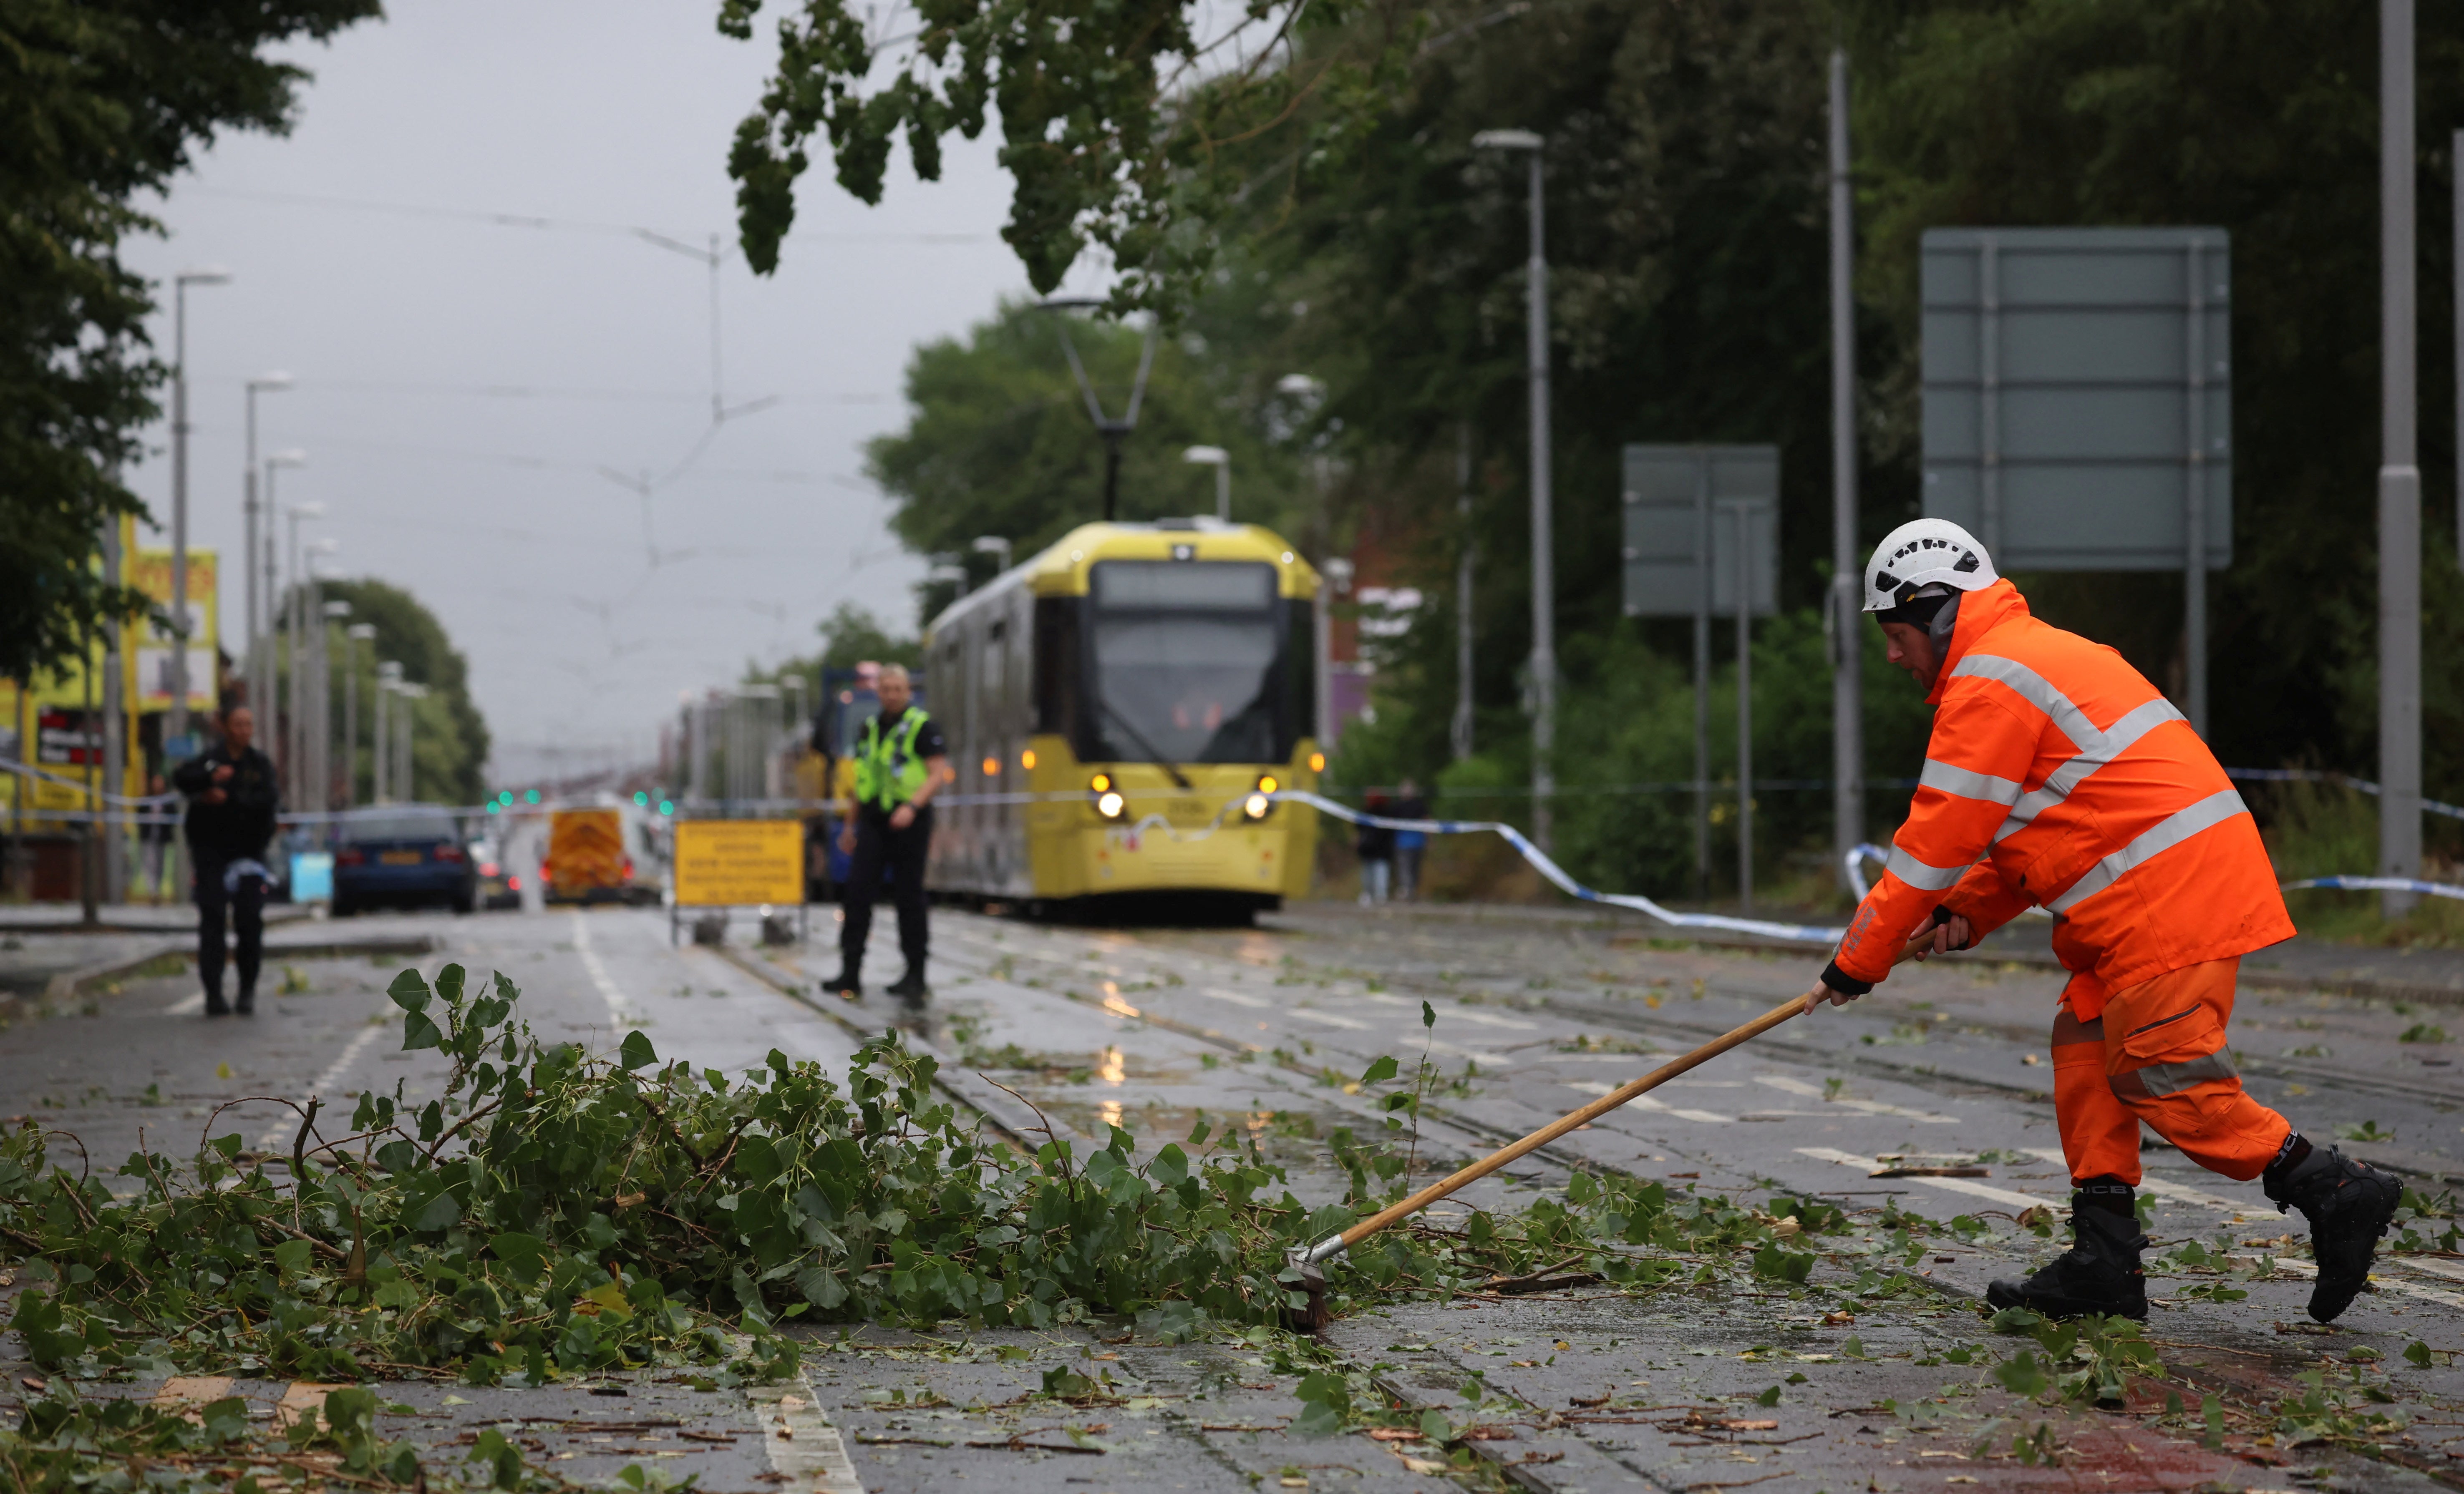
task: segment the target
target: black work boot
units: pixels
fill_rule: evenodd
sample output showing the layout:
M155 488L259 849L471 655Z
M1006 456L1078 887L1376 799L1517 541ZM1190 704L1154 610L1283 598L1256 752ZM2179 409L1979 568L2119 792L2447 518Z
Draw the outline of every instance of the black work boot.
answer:
M1989 1284L1987 1302L1996 1308L2026 1307L2054 1319L2101 1314L2122 1315L2144 1321L2148 1315L2140 1252L2149 1243L2140 1230L2135 1210L2135 1189L2104 1176L2076 1186L2073 1200L2074 1247L2025 1280L2004 1279Z
M243 985L238 994L233 1008L235 1014L244 1017L254 1015L255 1005L254 992L253 986Z
M2263 1173L2264 1193L2282 1211L2298 1207L2309 1223L2317 1274L2308 1310L2321 1324L2335 1321L2364 1287L2374 1258L2376 1242L2387 1231L2402 1195L2402 1184L2384 1172L2345 1156L2337 1148L2317 1149L2297 1135L2286 1154Z
M219 989L209 989L206 993L204 1015L209 1018L215 1018L231 1015L231 1009Z
M859 967L843 963L842 971L822 985L824 993L834 994L845 1000L862 1000L862 991Z
M929 991L922 973L919 969L911 966L897 982L888 987L889 993L912 1003L921 1002Z

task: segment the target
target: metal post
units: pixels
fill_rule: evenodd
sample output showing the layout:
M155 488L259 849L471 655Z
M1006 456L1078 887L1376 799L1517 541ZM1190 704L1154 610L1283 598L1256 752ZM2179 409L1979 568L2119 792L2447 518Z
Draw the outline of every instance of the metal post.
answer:
M99 924L99 889L100 866L99 785L96 748L96 636L90 625L83 634L79 672L84 690L77 752L83 759L86 813L78 878L82 923L90 928Z
M1861 715L1860 549L1858 438L1856 431L1856 359L1853 275L1854 232L1849 121L1848 61L1844 49L1835 49L1830 65L1830 188L1834 539L1833 615L1835 626L1834 691L1835 867L1841 865L1864 836L1864 758Z
M2381 120L2383 457L2378 478L2380 670L2380 875L2418 878L2421 853L2420 475L2417 464L2417 412L2414 16L2412 0L2380 0L2382 116ZM2413 893L2383 892L2383 912L2392 919L2411 910Z
M308 595L302 603L310 621L309 726L306 758L311 786L309 799L301 807L324 812L332 807L330 751L332 729L327 645L329 626L324 611L320 582L313 574L305 580Z
M268 647L263 628L263 606L255 560L259 542L259 503L255 420L257 383L252 380L246 387L246 460L244 477L245 538L239 568L244 578L246 613L244 635L243 673L247 683L247 700L253 714L263 715L266 704L266 654Z
M1550 370L1543 151L1535 146L1529 160L1529 336L1533 634L1531 668L1533 686L1533 840L1544 849L1551 848L1556 674L1554 644L1550 404Z
M2204 415L2205 381L2203 266L2199 244L2194 240L2186 246L2186 353L2185 574L2185 669L2189 721L2194 731L2205 737L2209 724L2206 477Z
M1473 619L1475 545L1472 527L1473 429L1468 418L1461 425L1458 458L1458 495L1459 544L1457 615L1457 650L1458 691L1450 736L1453 758L1461 762L1474 753L1474 623Z
M2453 302L2455 317L2454 354L2455 364L2456 456L2456 534L2460 563L2464 563L2464 169L2458 169L2456 164L2464 161L2464 129L2459 129L2452 136L2450 160L2453 193L2452 255L2456 287Z
M1229 523L1231 516L1231 495L1228 460L1216 464L1217 516L1219 520Z
M1982 235L1979 256L1980 416L1980 538L1989 555L1998 554L2002 547L2002 496L1999 476L1999 335L1998 246L1992 234Z
M1709 717L1708 699L1713 574L1709 452L1697 449L1695 614L1693 631L1694 718L1695 735L1695 859L1697 901L1707 902L1709 894Z
M1752 582L1751 522L1756 504L1733 501L1719 505L1733 518L1736 531L1736 635L1738 857L1740 909L1747 913L1752 912L1753 885L1752 707L1750 651L1750 623L1753 607Z
M109 793L123 793L126 786L125 746L126 742L122 641L125 626L114 621L106 635L103 687L103 748L102 778ZM122 901L124 850L121 842L121 817L107 799L97 804L102 829L101 900L115 905ZM116 586L121 583L123 569L120 524L116 516L104 522L102 545L106 584Z
M185 296L189 276L175 275L175 340L172 432L171 615L173 622L172 652L167 676L170 698L164 729L166 746L188 732L187 672L188 641L187 596L187 440L189 432L185 353Z
M344 728L343 732L341 808L355 807L357 800L357 745L358 741L357 662L357 627L345 633L343 656Z
M401 692L399 773L401 781L401 802L417 803L415 767L415 704L424 692L424 688L406 683Z

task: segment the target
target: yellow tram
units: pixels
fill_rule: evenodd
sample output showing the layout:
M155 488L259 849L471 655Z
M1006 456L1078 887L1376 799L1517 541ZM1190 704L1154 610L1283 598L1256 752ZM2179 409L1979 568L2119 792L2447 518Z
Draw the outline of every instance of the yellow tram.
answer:
M1263 528L1193 518L1085 525L953 604L932 622L925 637L933 715L942 725L956 776L936 811L928 879L935 893L1025 902L1031 907L1135 894L1176 894L1246 912L1307 892L1315 845L1316 811L1262 798L1279 787L1314 788L1325 762L1316 739L1316 571L1285 540Z

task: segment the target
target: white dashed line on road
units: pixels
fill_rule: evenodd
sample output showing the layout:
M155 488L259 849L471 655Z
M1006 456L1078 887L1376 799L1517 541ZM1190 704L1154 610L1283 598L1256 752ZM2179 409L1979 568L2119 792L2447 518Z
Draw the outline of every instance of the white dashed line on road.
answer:
M588 917L578 910L572 914L575 947L588 977L605 1002L614 1025L620 1030L640 1024L639 1017L621 989L616 985L592 944Z
M377 1038L392 1030L391 1021L372 1022L363 1027L332 1064L310 1086L311 1096L320 1096L341 1085L353 1066ZM286 1122L268 1131L257 1142L260 1151L275 1147L297 1135L297 1124Z
M1756 1082L1786 1092L1808 1098L1824 1098L1828 1104L1869 1114L1894 1116L1924 1124L1959 1124L1958 1117L1880 1102L1841 1097L1826 1097L1823 1087L1787 1076L1766 1074L1755 1076Z
M1671 1107L1646 1094L1629 1102L1626 1108L1641 1111L1669 1114L1681 1118L1705 1124L1727 1125L1735 1123L1735 1117L1704 1110ZM1595 1095L1612 1093L1617 1087L1594 1081L1572 1081L1565 1084L1566 1088Z
M1967 1178L1910 1176L1901 1180L2002 1203L2017 1208L2055 1207L2059 1201L1994 1187ZM1883 1165L1876 1158L1829 1148L1807 1147L1794 1149L1797 1154L1860 1169L1869 1174Z
M787 1481L786 1487L814 1494L866 1494L849 1457L842 1435L821 1409L808 1379L801 1374L782 1385L751 1387L745 1392L760 1426L771 1469Z

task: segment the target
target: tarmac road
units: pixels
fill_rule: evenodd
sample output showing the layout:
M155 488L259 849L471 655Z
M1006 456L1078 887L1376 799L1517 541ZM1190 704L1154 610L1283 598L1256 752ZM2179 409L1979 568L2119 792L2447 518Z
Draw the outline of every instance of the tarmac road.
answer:
M2255 1421L2211 1451L2150 1400L2118 1412L2052 1413L2021 1404L1957 1356L2011 1351L1973 1308L1988 1278L2026 1270L2053 1250L2014 1217L2067 1202L2042 1056L2057 976L1967 957L1908 968L1861 1003L1798 1020L1522 1162L1465 1201L1509 1207L1561 1187L1577 1165L1750 1197L1820 1196L1872 1225L1884 1206L1978 1227L1924 1241L1913 1290L1858 1295L1859 1261L1822 1267L1808 1291L1711 1285L1633 1296L1598 1288L1394 1306L1334 1326L1323 1341L1406 1400L1454 1408L1472 1371L1540 1411L1495 1417L1484 1474L1447 1475L1433 1445L1289 1435L1295 1379L1254 1345L1144 1345L1111 1329L918 1336L874 1326L817 1337L803 1384L712 1394L639 1379L531 1392L391 1384L385 1434L442 1447L480 1425L517 1421L558 1471L599 1479L632 1461L710 1489L929 1489L962 1482L1052 1489L1443 1488L1453 1477L1556 1489L2055 1487L2431 1487L2426 1473L2325 1448L2260 1445ZM1238 1118L1312 1199L1335 1196L1324 1135L1382 1121L1346 1084L1382 1053L1444 1070L1415 1152L1419 1178L1488 1150L1805 988L1818 962L1802 955L1705 948L1655 938L1635 920L1305 906L1246 930L1096 929L936 911L934 1001L912 1037L943 1054L955 1091L1008 1130L1094 1136L1118 1124L1151 1149L1207 1119ZM0 1030L0 1110L79 1134L102 1169L146 1137L178 1150L229 1101L433 1085L433 1056L399 1054L384 988L404 959L349 957L272 968L253 1022L196 1016L192 975L149 976ZM664 1057L738 1070L775 1048L834 1067L901 1010L882 996L849 1006L812 990L835 963L829 910L815 910L813 949L671 949L663 912L613 910L340 920L319 935L427 934L438 947L415 963L506 971L539 1031L611 1049L627 1026L646 1027ZM2236 1257L2281 1263L2239 1302L2191 1301L2192 1277L2151 1258L2152 1331L2178 1380L2258 1407L2303 1389L2294 1375L2365 1360L2415 1423L2402 1460L2446 1482L2448 1438L2464 1436L2464 1260L2426 1253L2395 1259L2334 1331L2307 1324L2299 1232L2258 1194L2152 1148L2146 1160L2160 1242L2227 1238ZM2251 1089L2317 1136L2366 1123L2388 1141L2343 1144L2434 1191L2464 1170L2464 1081L2429 1030L2464 1015L2294 989L2246 990L2233 1037ZM288 1151L293 1112L261 1099L232 1107L213 1126L271 1153ZM1122 1394L1083 1407L1031 1398L1045 1368L1109 1369ZM2062 1465L2022 1466L2009 1438L2044 1423ZM1951 1164L1984 1175L1873 1176L1895 1166ZM10 1336L0 1350L10 1392L31 1369ZM241 1383L272 1417L293 1386ZM223 1390L176 1383L130 1391L208 1398Z

